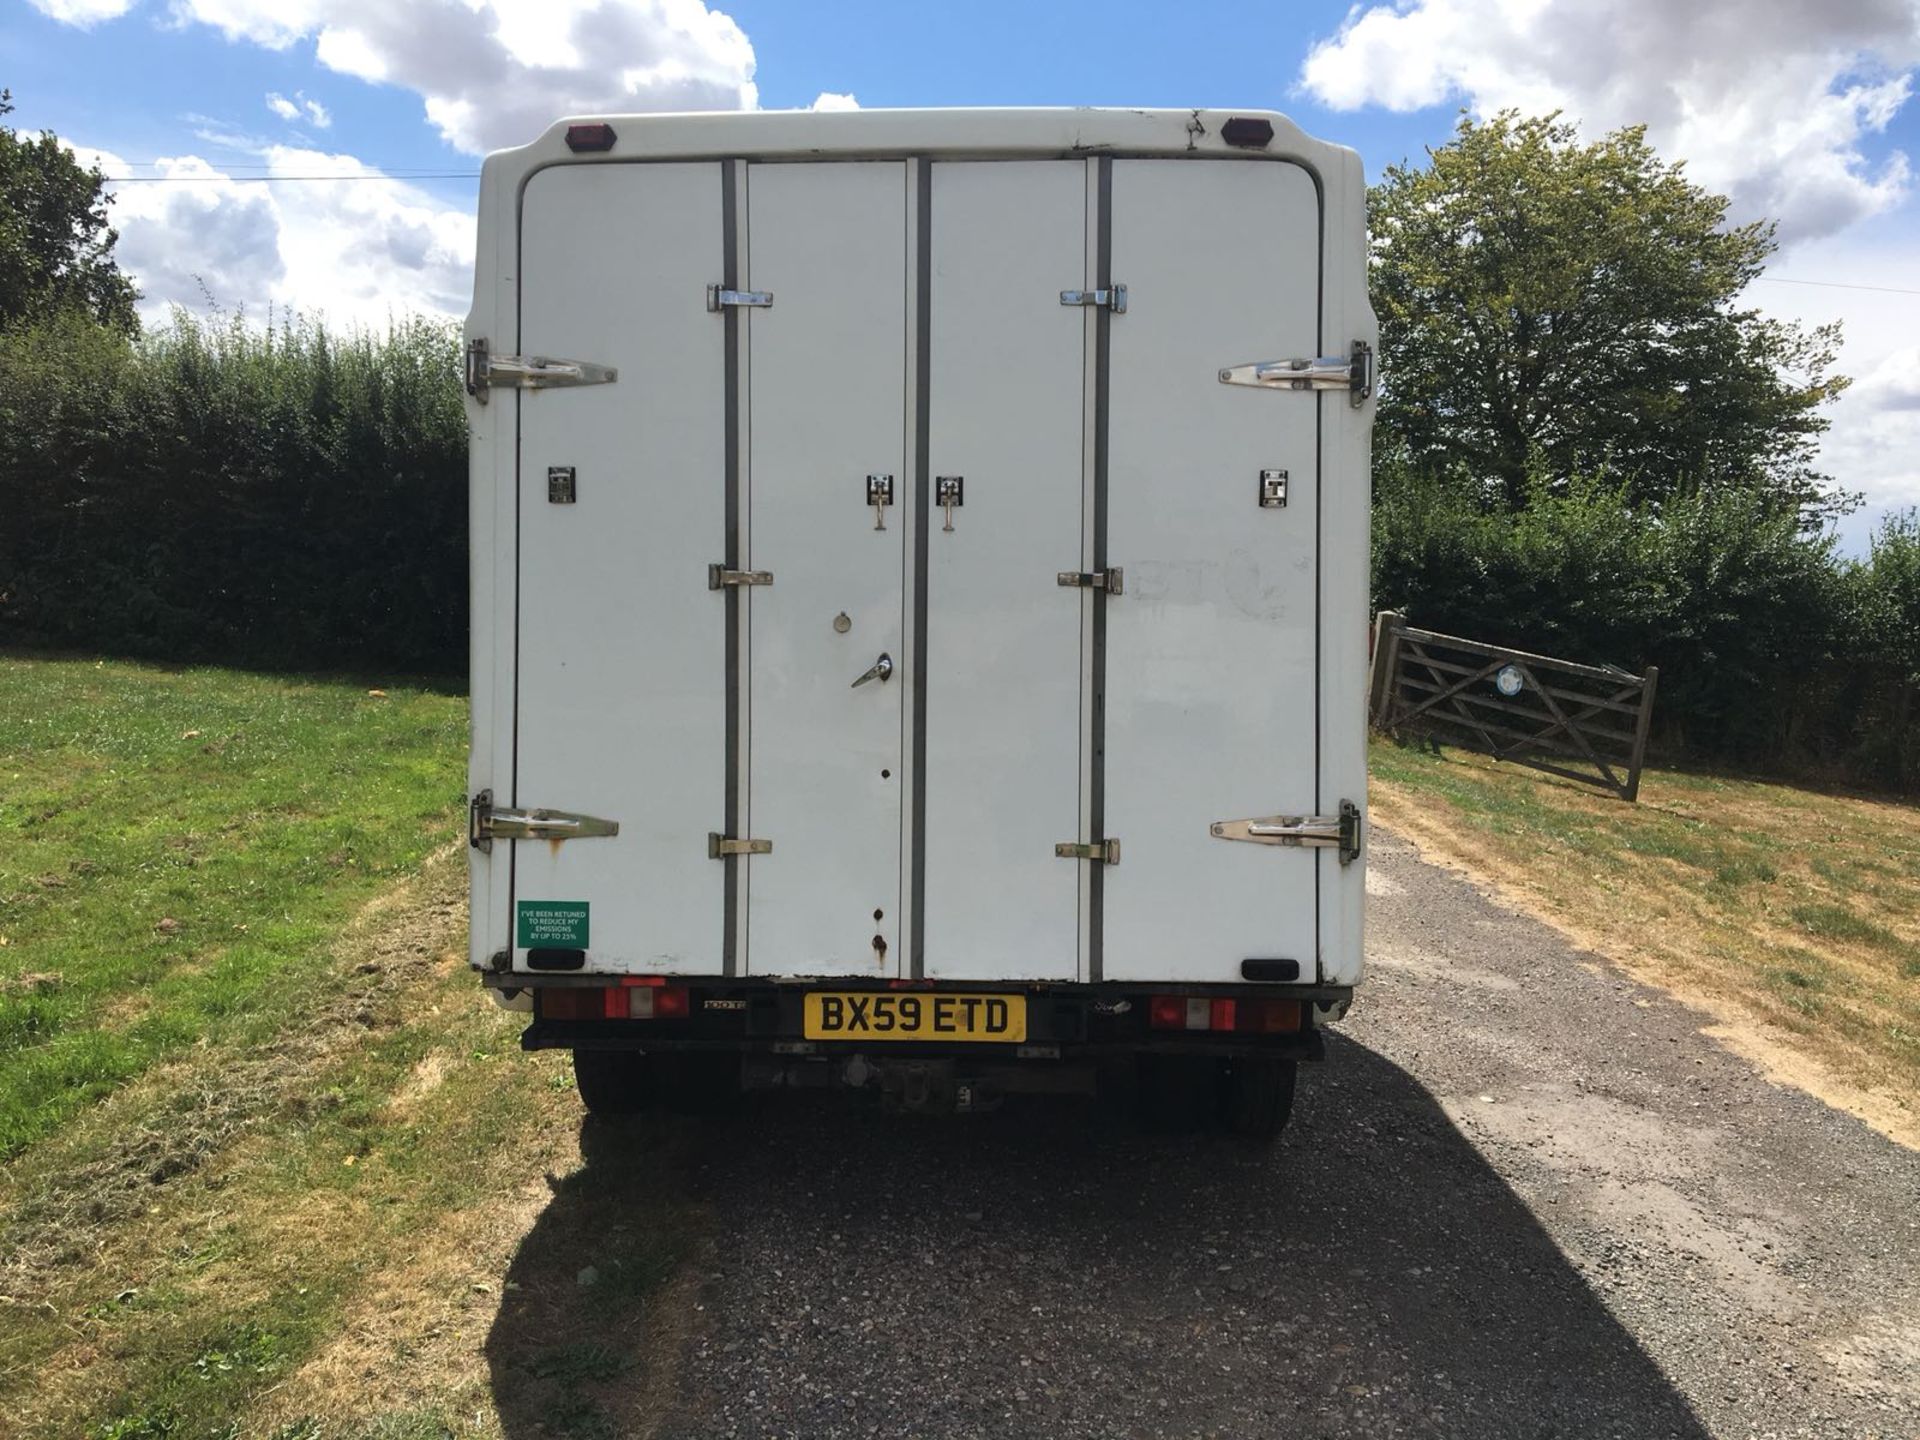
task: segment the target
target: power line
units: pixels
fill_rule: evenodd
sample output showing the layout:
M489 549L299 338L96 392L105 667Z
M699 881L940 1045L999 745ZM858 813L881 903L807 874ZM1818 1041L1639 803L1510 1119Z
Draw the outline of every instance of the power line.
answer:
M1838 282L1832 282L1770 276L1755 277L1763 283L1778 283L1894 294L1920 295L1920 289Z
M330 182L335 183L370 182L403 182L444 179L479 179L481 171L423 171L394 174L383 173L339 175L313 174L303 175L228 175L106 176L102 180L108 184L163 183L173 184Z

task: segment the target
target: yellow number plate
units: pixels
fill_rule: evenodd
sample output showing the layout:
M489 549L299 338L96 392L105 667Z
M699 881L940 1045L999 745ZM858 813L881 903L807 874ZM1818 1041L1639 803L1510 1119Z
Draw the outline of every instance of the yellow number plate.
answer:
M817 992L804 995L803 1034L809 1040L1025 1042L1026 1036L1026 997L998 994L857 992Z

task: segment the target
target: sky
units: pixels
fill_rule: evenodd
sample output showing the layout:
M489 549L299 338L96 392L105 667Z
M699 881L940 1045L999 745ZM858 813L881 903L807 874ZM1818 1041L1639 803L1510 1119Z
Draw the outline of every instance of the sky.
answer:
M459 316L470 303L477 165L486 152L529 141L560 115L677 109L1019 105L1105 105L1281 109L1313 134L1357 148L1370 176L1444 142L1461 113L1562 110L1590 135L1641 122L1660 151L1732 201L1735 218L1777 220L1782 250L1748 298L1766 312L1805 323L1843 322L1841 370L1856 382L1832 409L1822 468L1867 502L1839 526L1842 546L1859 554L1882 515L1920 503L1920 204L1910 155L1920 148L1920 0L1281 0L1235 7L1156 0L733 0L0 0L0 84L14 91L16 126L55 131L113 178L120 261L137 279L151 320L177 305L263 316L289 308L374 326L412 310Z

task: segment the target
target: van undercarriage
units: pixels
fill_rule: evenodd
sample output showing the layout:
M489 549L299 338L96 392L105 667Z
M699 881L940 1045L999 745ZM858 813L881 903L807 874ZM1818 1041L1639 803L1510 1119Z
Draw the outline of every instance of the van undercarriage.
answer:
M889 1109L944 1113L990 1111L1011 1095L1097 1095L1129 1099L1157 1128L1187 1128L1215 1121L1240 1134L1271 1135L1284 1126L1291 1104L1295 1065L1325 1057L1320 1025L1344 1015L1353 991L1341 986L1194 986L1177 995L1126 985L962 983L911 985L831 979L809 981L597 976L501 977L488 978L506 1001L528 992L535 1018L521 1035L524 1050L571 1050L583 1100L597 1113L628 1113L655 1108L702 1111L744 1091L848 1089L873 1093ZM1011 1039L888 1038L906 1020L950 1015L956 1029L997 1002L1020 1006L1020 1034ZM834 1019L861 1025L855 1038L823 1039L808 996L839 1006Z

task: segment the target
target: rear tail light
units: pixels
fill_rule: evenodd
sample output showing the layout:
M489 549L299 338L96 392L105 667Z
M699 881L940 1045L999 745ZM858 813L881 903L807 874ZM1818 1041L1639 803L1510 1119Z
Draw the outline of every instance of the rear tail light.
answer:
M1154 995L1149 999L1149 1024L1152 1029L1221 1032L1284 1033L1301 1029L1301 1004L1292 999L1218 998Z
M544 1019L685 1019L690 1011L688 990L683 987L666 986L651 977L635 985L616 987L542 987L539 992L539 1011Z

